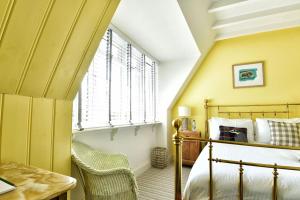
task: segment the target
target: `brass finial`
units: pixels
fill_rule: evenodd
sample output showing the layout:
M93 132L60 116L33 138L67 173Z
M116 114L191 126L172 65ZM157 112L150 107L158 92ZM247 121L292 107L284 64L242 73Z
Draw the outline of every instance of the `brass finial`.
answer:
M208 99L204 99L204 108L207 109L208 107L208 102L209 100Z
M179 132L179 129L182 124L182 123L181 119L178 118L172 121L172 125L176 130L176 132Z

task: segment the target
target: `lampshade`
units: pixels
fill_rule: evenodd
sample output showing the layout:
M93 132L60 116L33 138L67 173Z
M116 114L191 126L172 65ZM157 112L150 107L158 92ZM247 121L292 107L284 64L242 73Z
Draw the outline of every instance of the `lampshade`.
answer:
M184 106L179 106L178 109L178 116L181 117L187 117L191 116L191 111L190 107Z

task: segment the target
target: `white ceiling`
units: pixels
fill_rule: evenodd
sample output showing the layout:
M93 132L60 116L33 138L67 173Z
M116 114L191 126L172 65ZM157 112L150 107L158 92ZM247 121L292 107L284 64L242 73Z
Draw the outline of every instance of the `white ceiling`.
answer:
M187 59L199 56L199 49L203 55L209 50L213 41L274 30L300 26L300 0L122 0L112 20L112 24L158 60L162 62Z
M186 59L200 56L199 50L187 23L176 0L121 0L120 4L112 20L112 24L155 58L161 62L176 60Z
M243 35L252 34L260 32L264 32L278 29L282 29L296 26L300 26L300 0L210 0L211 4L207 12L215 19L215 23L213 24L211 28L216 31L216 40L218 40L235 37Z

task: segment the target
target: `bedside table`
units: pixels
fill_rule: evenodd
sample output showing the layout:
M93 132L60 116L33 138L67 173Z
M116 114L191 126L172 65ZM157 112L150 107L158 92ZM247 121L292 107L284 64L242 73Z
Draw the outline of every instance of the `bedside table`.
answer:
M184 141L182 147L182 163L183 165L192 166L198 157L202 148L201 146L201 142L199 141ZM186 130L181 132L183 136L188 137L194 137L199 138L201 137L201 133L198 131L190 131Z

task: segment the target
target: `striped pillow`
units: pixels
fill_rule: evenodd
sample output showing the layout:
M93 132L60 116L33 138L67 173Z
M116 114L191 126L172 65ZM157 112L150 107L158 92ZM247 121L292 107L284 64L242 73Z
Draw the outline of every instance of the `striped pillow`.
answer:
M284 146L300 146L300 128L299 123L295 123L277 122L268 120L269 128L270 126L271 140L271 144L275 145Z

